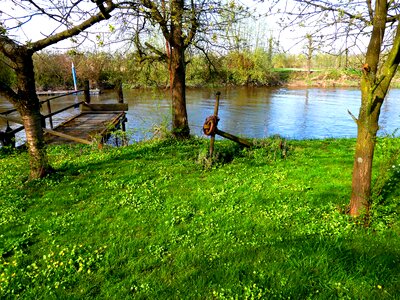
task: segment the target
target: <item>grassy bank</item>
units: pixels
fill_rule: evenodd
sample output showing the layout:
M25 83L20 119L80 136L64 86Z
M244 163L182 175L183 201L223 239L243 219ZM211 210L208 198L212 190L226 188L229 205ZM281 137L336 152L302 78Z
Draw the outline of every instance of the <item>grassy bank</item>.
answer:
M259 141L259 147L252 150L242 150L230 142L217 141L218 160L211 166L206 158L208 141L195 139L190 141L180 142L170 140L141 143L124 148L93 149L86 146L49 148L50 158L58 172L42 180L26 183L28 171L26 153L2 154L0 168L0 297L5 298L74 299L92 298L107 299L307 299L397 299L400 288L399 189L396 185L400 168L394 162L379 168L392 151L399 148L399 140L380 140L376 158L377 170L383 170L387 180L376 180L377 194L368 228L363 227L343 213L349 197L354 140L287 141L287 151L281 152L279 139Z
M277 69L273 69L271 78L275 78L275 82L271 82L272 85L280 85L292 87L318 87L322 88L337 87L359 87L361 78L361 70L352 68L344 69L313 69L310 74L303 69L283 68L279 68ZM400 78L397 74L393 79L391 84L392 88L400 88Z
M312 70L310 74L303 69L298 69L283 68L279 69L274 69L273 72L278 76L280 85L285 85L295 87L358 87L360 83L361 71L353 69L318 69Z

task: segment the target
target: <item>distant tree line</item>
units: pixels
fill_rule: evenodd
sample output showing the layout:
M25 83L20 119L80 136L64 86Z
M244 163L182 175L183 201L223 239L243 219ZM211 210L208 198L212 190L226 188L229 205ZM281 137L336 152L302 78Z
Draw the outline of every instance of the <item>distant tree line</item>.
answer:
M134 53L123 55L114 55L104 52L83 52L71 51L64 53L60 53L48 51L43 51L34 55L34 61L37 90L73 89L73 82L71 72L71 63L74 62L81 85L85 79L90 81L91 87L105 89L113 88L118 79L122 79L125 86L129 88L148 87L167 87L169 83L167 64L157 61L140 61ZM234 85L273 86L281 83L279 75L275 70L289 68L306 69L307 63L307 58L305 54L276 53L271 56L268 50L258 48L254 50L231 51L224 55L210 53L207 58L200 54L192 54L188 57L187 72L187 85L193 87L219 85ZM313 55L311 65L313 69L359 69L361 58L355 55L348 57L346 63L344 55L320 54ZM12 81L12 72L7 70L7 65L0 70L0 77L7 77Z

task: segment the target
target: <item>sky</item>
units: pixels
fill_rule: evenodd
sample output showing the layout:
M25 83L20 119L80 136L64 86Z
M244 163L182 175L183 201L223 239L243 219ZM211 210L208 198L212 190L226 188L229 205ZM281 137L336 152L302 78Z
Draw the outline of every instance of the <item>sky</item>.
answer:
M58 32L65 29L65 27L60 27L58 23L46 16L36 15L27 22L18 28L10 31L10 35L15 39L22 43L26 43L28 41L36 41L44 38L55 31ZM11 20L6 16L9 15L16 17L21 17L27 15L26 11L12 4L12 2L8 0L0 0L1 2L0 11L4 13L0 15L1 20L8 19L6 23L7 27L17 25L17 20ZM65 50L73 46L72 40L66 40L58 43L51 48L56 49ZM95 4L89 1L84 4L85 9L92 9L96 8ZM88 29L87 32L102 31L101 27L95 25ZM36 0L37 3L41 2L50 3L49 1L41 0ZM22 21L27 19L19 19ZM91 47L88 43L87 47Z
M260 15L255 21L248 21L247 28L253 35L249 40L262 44L266 47L268 39L272 36L279 41L279 50L294 53L300 53L304 51L304 46L305 42L303 40L307 32L303 29L299 30L287 30L282 32L277 22L278 16L261 17L265 13L270 2L266 1L262 2L251 0L240 0L243 4L247 6L257 14ZM46 18L36 16L20 29L11 33L18 36L18 40L22 42L30 41L35 41L45 37L45 35L51 33L57 26L55 22ZM21 16L26 13L20 9L16 9L10 0L0 0L2 3L0 10L14 16ZM74 45L69 39L58 43L51 48L57 50L64 51ZM107 31L107 21L103 21L98 25L89 29L89 32ZM95 43L87 41L80 49L89 50L95 46ZM85 8L94 8L94 4L88 1ZM291 0L285 0L280 3L290 3ZM0 16L2 20L7 15L3 14ZM92 40L95 40L94 35L91 34ZM106 51L112 49L102 48ZM50 3L44 0L36 0L45 2ZM10 23L5 24L9 25Z
M27 41L35 41L45 37L46 35L51 33L54 28L57 28L57 24L48 18L38 16L33 18L26 24L19 29L12 31L13 37L17 36L19 41L24 43ZM272 17L267 18L258 18L258 21L249 23L249 25L252 29L252 31L256 31L260 41L262 39L266 41L272 35L276 35L279 33L279 29L274 26L274 21ZM20 9L19 9L8 0L1 0L2 4L0 10L13 16L23 16L26 12ZM258 14L263 14L267 5L266 3L257 3L257 1L247 0L241 0L242 3L248 6ZM73 45L70 41L64 41L58 43L51 48L61 50L69 48ZM290 36L284 36L283 41L285 48L289 49L294 42ZM106 22L101 22L99 26L93 27L88 30L92 32L101 31L107 26ZM86 43L84 46L89 48L95 45L92 43ZM0 15L1 19L5 19L6 14ZM6 25L15 24L8 21Z

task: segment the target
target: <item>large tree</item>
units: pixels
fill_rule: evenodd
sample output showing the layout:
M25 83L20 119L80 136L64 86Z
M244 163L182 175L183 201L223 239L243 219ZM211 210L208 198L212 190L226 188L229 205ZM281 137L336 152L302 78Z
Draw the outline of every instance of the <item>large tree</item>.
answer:
M42 126L42 117L40 113L40 104L36 92L34 69L32 57L34 53L68 38L78 35L91 26L110 17L110 13L114 10L115 6L112 0L97 1L91 5L82 0L72 1L61 0L55 1L43 1L39 0L17 1L2 1L0 16L0 52L10 60L10 67L14 70L16 78L16 86L11 86L6 82L0 80L0 94L6 97L16 108L22 119L26 134L26 141L30 157L30 178L39 178L45 176L51 169L45 149ZM37 41L22 41L16 34L16 30L22 30L28 26L32 26L35 18L42 17L43 26L36 29L45 32Z
M341 0L332 1L318 0L290 0L294 5L286 6L287 17L295 16L295 21L291 25L313 29L313 35L328 42L332 45L345 44L349 47L353 46L365 51L364 61L360 65L362 72L360 84L361 90L361 104L358 117L352 116L357 125L357 133L352 180L352 192L350 202L350 213L353 217L364 213L368 213L371 202L371 189L372 167L377 134L379 127L378 123L381 108L400 61L400 5L398 1L388 0L367 0L363 1ZM296 26L291 28L296 30ZM362 45L366 45L365 50Z
M186 106L186 69L187 59L185 54L190 46L206 54L211 44L217 44L220 33L225 33L225 28L243 16L245 11L244 6L238 5L233 1L215 1L205 0L199 1L169 0L154 1L142 0L140 1L121 1L121 7L126 9L122 16L122 30L124 37L131 41L141 59L154 59L166 61L168 65L172 103L172 131L175 136L184 138L189 137L190 132ZM155 38L160 32L164 40L161 43ZM230 18L222 17L228 15L235 16Z

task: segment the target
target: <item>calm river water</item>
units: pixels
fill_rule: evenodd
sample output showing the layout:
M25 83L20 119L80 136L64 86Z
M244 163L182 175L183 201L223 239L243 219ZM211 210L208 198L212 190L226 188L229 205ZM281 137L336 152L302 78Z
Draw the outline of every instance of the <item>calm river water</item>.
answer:
M261 138L276 135L292 139L305 139L351 137L356 137L356 125L348 113L348 110L357 116L360 102L360 90L351 88L256 88L241 87L237 88L207 89L187 89L187 105L191 134L202 136L202 126L206 117L213 114L216 90L221 92L219 115L220 116L219 129L240 136L252 138ZM141 140L152 137L155 128L169 125L171 118L169 91L141 90L124 90L125 100L129 105L127 129L131 132L133 140ZM392 89L382 109L380 124L380 134L392 134L400 125L400 89ZM115 102L115 95L111 93L105 93L98 96L92 96L92 102L109 103ZM73 103L76 98L72 96L53 101L52 111L68 103ZM0 112L8 109L12 105L0 98ZM65 118L77 112L72 109L61 117ZM0 123L0 130L4 130L4 123Z

